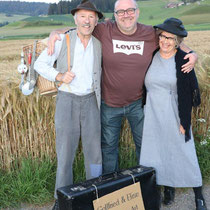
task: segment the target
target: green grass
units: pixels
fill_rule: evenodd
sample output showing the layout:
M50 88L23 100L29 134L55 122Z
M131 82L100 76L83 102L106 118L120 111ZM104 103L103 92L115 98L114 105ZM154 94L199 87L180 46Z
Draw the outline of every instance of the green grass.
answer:
M196 149L199 162L200 167L202 172L202 176L204 180L204 182L208 182L209 184L210 180L210 139L208 139L205 144L202 144L198 142L196 142Z
M192 15L199 14L210 14L210 5L200 5L202 6L195 7L183 13L183 15L191 15L194 14Z
M30 159L22 159L20 166L16 164L11 172L0 171L0 208L11 207L18 207L22 203L27 203L41 205L52 200L53 200L54 189L55 183L56 165L56 161L44 160L34 160ZM128 168L133 166L137 164L135 154L135 150L133 146L129 147L122 143L121 144L119 158L119 162L120 168ZM74 176L74 182L77 183L85 180L84 156L81 152L82 147L80 142L76 157L74 163L74 168L73 172Z
M182 20L183 22L186 26L193 24L195 25L210 24L210 13L208 14L201 14L182 16Z
M11 206L16 207L22 203L26 203L41 204L52 200L54 188L55 176L55 162L46 159L42 161L38 160L34 160L30 159L23 159L20 164L20 166L16 165L13 171L7 172L0 171L0 208Z
M48 37L50 32L49 33L35 34L18 35L14 36L7 36L6 39L2 39L5 40L17 40L32 39L43 39L47 37Z
M4 13L0 13L0 23L8 21L9 23L25 19L26 18L30 16L22 15L14 15L11 17L7 17Z
M30 17L23 19L23 21L30 22L38 21L42 21L61 22L69 24L74 23L74 20L72 15L71 14L68 14L64 15L56 15L44 16L34 17Z
M48 27L44 26L24 27L25 26L19 27L21 26L14 27L10 27L10 25L3 27L0 28L0 40L1 38L8 39L13 39L30 38L30 39L38 37L43 37L43 38L48 36L51 31L59 28L63 28L67 26L64 25L60 26L61 25L47 26Z
M26 22L27 23L23 26L26 27L33 27L48 26L61 26L64 24L62 22L52 21L42 21L38 20L40 21Z
M191 4L187 6L183 6L176 8L167 8L169 9L164 8L166 4L166 1L162 0L155 0L151 1L147 1L139 2L140 13L139 22L150 25L153 25L161 23L167 18L172 17L180 18L181 19L188 30L210 30L210 0L207 0L203 2L201 2L201 5L196 4L198 3ZM193 26L196 25L196 27Z
M186 30L191 31L199 31L210 30L210 23L206 24L202 24L194 25L195 24L188 25L184 28L186 28Z
M28 203L32 204L41 205L48 202L53 200L54 189L55 183L56 165L56 161L51 161L47 159L41 160L33 160L29 158L21 161L20 165L14 163L14 169L10 172L0 171L0 208L11 207L18 207L22 203ZM204 181L204 182L210 183L210 142L209 135L205 141L201 136L195 137L200 140L206 144L202 144L196 141L196 146L198 158ZM128 145L127 141L123 141L122 138L120 142L119 153L119 167L122 169L129 168L135 166L137 163L135 152L135 147L133 142ZM74 163L74 168L73 172L74 176L74 182L77 183L85 180L84 157L81 151L82 147L80 142L76 157Z
M8 25L4 27L4 29L7 28L19 27L23 27L25 25L25 21L15 21L17 22L13 22Z

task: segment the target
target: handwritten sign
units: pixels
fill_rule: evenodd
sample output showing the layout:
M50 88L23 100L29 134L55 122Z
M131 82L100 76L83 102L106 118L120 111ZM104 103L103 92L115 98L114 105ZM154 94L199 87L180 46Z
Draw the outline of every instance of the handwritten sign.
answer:
M129 210L145 210L142 197L140 185L140 182L133 184L116 191L97 199L93 201L94 210L120 210L124 209Z

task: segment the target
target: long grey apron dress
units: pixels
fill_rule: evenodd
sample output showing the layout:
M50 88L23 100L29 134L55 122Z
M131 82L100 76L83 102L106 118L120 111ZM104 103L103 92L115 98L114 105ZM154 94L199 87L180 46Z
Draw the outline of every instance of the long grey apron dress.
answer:
M200 169L198 163L193 136L191 140L185 143L184 135L181 134L179 130L180 122L178 112L177 91L176 80L175 58L174 56L168 59L164 59L161 57L159 52L157 52L153 59L152 63L146 75L145 82L147 90L147 95L146 104L144 108L145 115L140 163L142 165L155 167L157 174L157 185L164 185L174 187L197 187L202 185L202 181Z

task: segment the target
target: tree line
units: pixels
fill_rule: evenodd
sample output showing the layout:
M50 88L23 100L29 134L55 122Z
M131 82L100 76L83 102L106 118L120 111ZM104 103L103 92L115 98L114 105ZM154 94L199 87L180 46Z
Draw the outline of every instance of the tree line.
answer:
M47 15L65 14L69 14L71 10L77 6L79 4L80 4L81 0L60 0L58 4L54 3L55 4L51 4L36 2L30 2L10 1L0 1L0 13L13 14L23 14L31 16L35 16L44 15L49 14ZM94 3L99 10L105 13L112 12L114 11L114 5L116 0L89 0ZM185 4L188 3L192 3L197 1L199 0L182 0Z
M33 16L46 15L48 12L49 4L45 3L31 2L10 1L0 1L0 13L12 14L23 15L23 14L26 15Z
M55 4L50 4L48 12L48 15L63 14L69 14L72 9L77 7L78 4L80 4L81 0L73 0L69 1L64 0L60 0L58 4L54 3ZM93 3L94 3L97 8L98 9L102 12L107 13L112 13L114 10L114 5L116 1L117 0L89 0ZM136 0L139 1L141 0ZM143 0L145 1L147 0Z
M61 1L63 0L60 0L58 4L54 3L49 5L48 15L65 14L69 14L72 9L77 7L78 4L80 4L81 0ZM103 12L113 12L114 6L114 4L116 0L91 0L92 4L93 2L97 8L98 9Z
M80 4L81 0L73 0L69 1L64 0L60 0L58 4L54 3L49 5L48 15L65 14L69 14L72 9L75 8L76 8L77 5ZM116 1L117 0L89 0L93 3L94 3L97 8L101 11L105 13L113 12L114 10L114 5ZM199 0L183 0L184 3L192 3L197 1ZM141 0L136 0L139 1ZM147 0L148 1L150 0Z
M201 1L199 0L183 0L181 1L185 3L183 4L198 2L196 1Z

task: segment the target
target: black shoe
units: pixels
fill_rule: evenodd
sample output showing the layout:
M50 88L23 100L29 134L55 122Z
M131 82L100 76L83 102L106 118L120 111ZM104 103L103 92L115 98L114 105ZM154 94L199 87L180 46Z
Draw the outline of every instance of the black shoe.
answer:
M205 200L203 199L197 199L195 200L196 204L196 210L207 210L206 203L205 205Z
M58 200L56 200L54 205L52 209L53 210L59 210L59 205Z
M173 203L174 202L175 194L175 188L171 187L164 187L164 198L163 202L165 205L169 205Z

